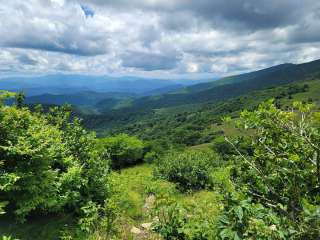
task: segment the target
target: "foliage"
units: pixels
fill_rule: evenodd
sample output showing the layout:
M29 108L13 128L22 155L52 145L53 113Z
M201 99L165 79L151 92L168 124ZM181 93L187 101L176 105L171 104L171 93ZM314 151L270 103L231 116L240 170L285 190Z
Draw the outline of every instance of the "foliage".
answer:
M275 212L259 203L252 203L250 198L242 200L239 199L234 196L228 196L226 202L224 212L219 219L219 232L218 239L258 239L265 240L288 239L289 235L290 229L287 229L283 218L279 217Z
M154 225L154 230L158 232L166 240L175 240L179 239L184 240L211 240L216 239L216 221L219 210L219 206L213 193L202 195L194 202L179 202L167 196L158 199L154 213L158 221Z
M214 140L212 144L212 149L220 155L224 160L228 160L229 156L231 155L235 155L236 153L234 149L230 144L225 141L224 137L219 137Z
M236 155L238 154L234 147L229 143L226 141L224 137L219 137L214 140L212 144L212 149L217 153L225 160L231 160L232 156ZM243 154L250 155L252 155L252 149L250 146L250 141L251 141L249 136L239 136L233 139L233 143L237 149L237 150Z
M104 138L99 140L100 147L104 152L104 156L110 157L112 161L112 169L119 169L124 167L131 166L140 162L142 162L144 153L144 146L143 142L135 137L124 134L119 134L119 135L111 137Z
M184 191L189 190L195 190L210 187L210 175L214 168L216 166L220 163L220 159L214 152L205 150L201 151L187 150L183 152L170 152L159 161L155 170L155 175L159 177L167 180L171 182L177 183L179 188Z
M10 236L2 236L1 239L4 240L19 240Z
M314 112L311 104L294 103L293 111L284 111L277 108L271 100L260 105L256 112L242 111L240 125L246 129L254 129L255 133L251 145L254 151L252 155L240 152L232 142L230 142L237 151L239 155L234 168L233 177L239 191L243 191L247 197L243 200L234 204L226 203L225 216L229 219L235 219L233 225L225 228L231 231L239 237L245 239L251 239L248 231L253 231L250 236L258 236L262 234L261 239L268 239L267 226L273 224L280 231L275 239L287 238L298 239L313 239L320 234L319 228L315 225L319 223L318 216L320 183L319 152L320 137L318 125L318 113ZM259 229L251 230L253 224L242 225L242 219L234 217L235 211L241 211L243 216L248 221L254 217L260 225ZM243 204L242 210L235 210ZM282 229L291 230L285 233ZM227 239L232 239L229 234ZM267 221L270 217L273 221Z
M153 151L149 152L147 152L144 156L144 162L151 164L152 163L156 162L159 158L159 157L158 153L157 153Z
M17 107L19 108L23 107L25 99L25 96L23 92L18 92L15 97Z
M100 158L101 154L97 150L95 136L86 132L81 126L78 119L70 120L68 112L64 109L54 108L47 115L38 112L32 113L27 108L14 106L9 107L0 105L0 155L2 162L0 166L0 202L8 202L8 211L13 211L20 221L24 221L29 214L39 212L44 214L49 213L67 211L81 217L84 208L90 204L94 205L98 208L103 205L109 194L108 179L109 171L108 162Z

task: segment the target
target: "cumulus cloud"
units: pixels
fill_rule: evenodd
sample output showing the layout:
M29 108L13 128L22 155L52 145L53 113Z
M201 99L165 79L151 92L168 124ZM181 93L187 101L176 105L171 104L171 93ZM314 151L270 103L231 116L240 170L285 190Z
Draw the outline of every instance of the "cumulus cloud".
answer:
M103 54L107 52L107 43L109 38L104 29L93 20L86 19L86 15L80 5L66 4L62 1L46 1L30 0L28 1L10 1L0 5L1 18L0 32L1 32L0 46L5 47L27 49L38 49L46 51L59 52L71 54L88 56L93 55Z
M82 0L12 0L8 1L0 0L0 72L34 73L79 72L99 74L115 74L164 75L206 73L222 76L267 67L285 62L301 62L315 59L319 56L320 42L320 2L316 0L262 0L258 1L244 0L196 0Z
M234 25L238 27L242 25L250 29L254 29L269 28L290 25L294 22L296 22L306 14L314 9L318 4L316 0L307 0L303 1L297 0L261 0L257 1L247 0L230 0L227 2L224 0L199 0L195 1L191 0L120 0L116 1L108 0L82 0L82 2L110 8L123 9L143 9L149 11L153 11L169 13L189 13L194 16L199 17L213 23L216 27L230 23L229 26ZM171 18L173 23L180 19L174 16Z

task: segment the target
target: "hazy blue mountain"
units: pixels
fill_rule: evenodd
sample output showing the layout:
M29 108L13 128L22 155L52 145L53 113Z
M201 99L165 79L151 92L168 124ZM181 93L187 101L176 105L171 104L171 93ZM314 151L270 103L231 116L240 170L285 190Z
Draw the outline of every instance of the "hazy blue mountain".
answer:
M58 74L52 75L30 77L15 77L0 79L0 89L14 91L24 91L28 96L46 94L72 94L85 91L106 92L119 92L140 94L158 89L165 88L179 84L183 87L195 83L195 80L173 80L151 79L132 77L117 77L103 76L81 75L73 75Z

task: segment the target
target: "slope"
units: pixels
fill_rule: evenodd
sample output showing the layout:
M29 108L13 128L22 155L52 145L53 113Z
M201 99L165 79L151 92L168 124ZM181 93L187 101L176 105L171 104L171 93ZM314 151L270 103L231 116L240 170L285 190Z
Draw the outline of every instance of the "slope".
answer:
M238 134L237 130L229 126L225 126L222 121L222 117L228 115L234 118L238 117L240 112L244 109L254 109L261 102L268 99L274 98L278 106L285 108L291 103L296 100L315 103L319 108L320 104L320 78L313 80L306 80L274 87L270 87L263 89L254 91L223 101L211 103L193 104L189 104L159 109L151 111L130 112L126 111L116 111L98 116L85 116L84 122L88 128L96 130L99 135L105 135L125 132L139 137L146 140L153 140L176 144L191 145L189 146L210 142L218 137L226 134L231 135Z
M190 104L194 104L210 102L216 102L238 96L256 90L262 89L266 87L282 85L298 81L315 79L320 76L320 60L302 64L284 64L270 68L254 72L231 77L225 78L209 83L198 84L193 86L188 87L180 91L173 93L150 97L139 98L132 102L130 109L155 109Z

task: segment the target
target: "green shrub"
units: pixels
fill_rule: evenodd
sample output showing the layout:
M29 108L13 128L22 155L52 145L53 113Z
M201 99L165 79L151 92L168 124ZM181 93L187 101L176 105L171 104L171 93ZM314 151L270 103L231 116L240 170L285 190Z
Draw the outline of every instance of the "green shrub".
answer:
M144 162L145 162L149 164L156 162L159 158L159 157L158 153L157 153L153 151L149 152L147 152L144 156Z
M223 214L220 216L218 225L219 231L218 239L252 239L271 240L289 239L291 229L287 227L285 218L282 218L276 214L273 210L265 207L259 203L252 203L251 199L239 200L233 197L226 197L226 202Z
M104 152L104 157L111 158L112 162L112 169L119 169L124 167L131 166L140 162L142 162L144 153L144 146L143 142L135 137L124 134L119 134L119 135L111 137L104 138L99 140L100 149Z
M108 177L109 173L108 161L103 160L97 149L95 136L86 132L80 125L79 119L70 120L70 113L63 108L52 108L48 114L37 113L21 106L5 106L1 104L1 100L10 95L9 93L0 94L0 157L1 161L0 168L0 213L4 212L3 206L7 205L7 212L12 211L20 221L24 221L28 214L38 212L44 213L63 212L71 212L81 217L83 207L91 202L97 206L102 206L109 195Z
M320 182L320 134L318 125L320 121L320 115L312 109L313 105L298 102L293 105L294 111L287 112L277 108L271 100L261 104L254 112L243 111L238 125L248 129L253 129L251 147L253 154L239 151L234 143L230 142L237 150L238 156L235 161L232 176L238 191L244 194L243 199L235 202L227 201L225 205L225 215L229 221L225 226L226 230L221 229L220 235L226 235L222 232L230 231L224 239L234 239L235 233L239 239L250 239L254 237L259 239L318 239L320 235L319 219L320 213L320 200L319 196ZM273 229L278 230L271 233L276 235L270 238L269 225L274 225ZM234 217L240 212L242 217Z
M205 151L187 150L183 152L173 152L169 153L160 160L157 164L154 174L158 177L163 178L171 182L176 183L181 190L194 190L207 188L211 186L210 179L210 175L215 166L219 165L221 161L215 153L211 151Z

